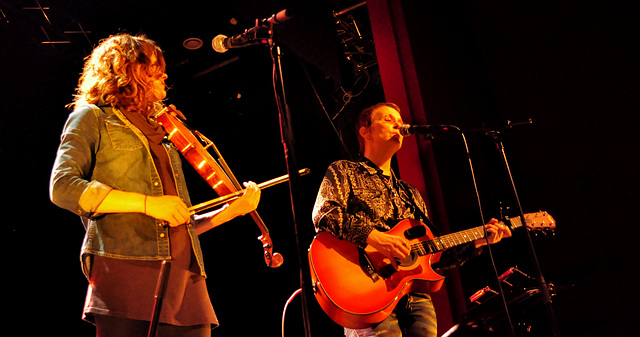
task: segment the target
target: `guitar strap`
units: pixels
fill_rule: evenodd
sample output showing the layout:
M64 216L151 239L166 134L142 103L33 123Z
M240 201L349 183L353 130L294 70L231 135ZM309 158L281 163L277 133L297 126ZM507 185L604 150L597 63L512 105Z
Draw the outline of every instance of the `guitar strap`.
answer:
M414 219L419 220L429 227L429 228L435 236L440 236L440 232L432 223L424 210L415 202L416 196L414 196L414 191L407 182L405 182L397 178L393 169L392 168L390 180L382 179L389 188L394 189L400 197L401 202L402 201L413 209L413 215ZM371 160L365 157L361 157L359 161L365 162L367 166L375 169L382 178L382 170L375 165ZM397 219L397 215L399 214L399 210L396 207L395 212L397 223L405 219ZM416 193L418 193L416 189Z
M419 220L429 227L433 234L436 237L441 235L439 230L432 223L427 215L415 201L415 197L413 194L413 190L409 187L408 183L405 182L396 178L395 174L392 169L392 178L393 184L396 188L400 197L405 203L410 205L414 211L413 213L416 220Z

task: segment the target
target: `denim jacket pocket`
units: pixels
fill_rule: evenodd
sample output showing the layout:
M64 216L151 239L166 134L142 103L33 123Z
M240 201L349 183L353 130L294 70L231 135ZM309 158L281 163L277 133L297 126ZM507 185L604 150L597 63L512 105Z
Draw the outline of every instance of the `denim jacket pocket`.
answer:
M120 119L116 118L110 118L106 120L106 128L111 140L111 144L113 148L117 150L132 151L137 150L143 147L145 145L142 142L131 129L126 126Z

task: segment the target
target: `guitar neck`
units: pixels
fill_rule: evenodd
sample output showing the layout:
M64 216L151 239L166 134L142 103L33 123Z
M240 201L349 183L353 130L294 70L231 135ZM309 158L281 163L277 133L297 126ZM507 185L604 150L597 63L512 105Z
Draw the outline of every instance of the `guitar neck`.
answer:
M415 250L420 255L431 254L471 242L475 240L485 238L485 233L484 226L479 226L465 230L445 235L421 242L412 246L412 250ZM515 217L508 220L511 224L511 228L517 228L522 226L522 222L520 221L520 217ZM500 224L505 224L501 220Z

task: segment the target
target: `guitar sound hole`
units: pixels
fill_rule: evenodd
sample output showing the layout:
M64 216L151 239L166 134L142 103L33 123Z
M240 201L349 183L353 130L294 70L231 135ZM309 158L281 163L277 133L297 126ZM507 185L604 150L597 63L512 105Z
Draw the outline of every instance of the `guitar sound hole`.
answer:
M407 267L411 266L416 262L419 256L416 252L412 252L405 260L401 261L397 258L394 259L399 267ZM388 264L381 267L378 271L379 275L384 278L390 278L396 271L392 264Z
M397 258L395 259L397 264L400 266L405 267L413 265L416 261L418 257L417 253L416 252L412 252L402 261L401 261Z

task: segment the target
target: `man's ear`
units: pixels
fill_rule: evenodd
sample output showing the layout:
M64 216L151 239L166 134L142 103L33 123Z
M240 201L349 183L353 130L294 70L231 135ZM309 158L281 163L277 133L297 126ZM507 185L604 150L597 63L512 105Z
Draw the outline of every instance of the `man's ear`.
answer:
M366 126L361 126L359 130L359 134L363 139L367 139L367 137L369 133L369 128L365 127Z

